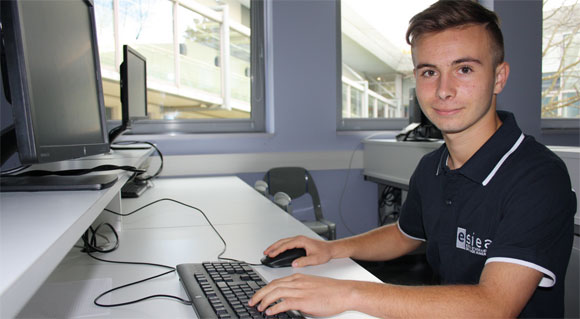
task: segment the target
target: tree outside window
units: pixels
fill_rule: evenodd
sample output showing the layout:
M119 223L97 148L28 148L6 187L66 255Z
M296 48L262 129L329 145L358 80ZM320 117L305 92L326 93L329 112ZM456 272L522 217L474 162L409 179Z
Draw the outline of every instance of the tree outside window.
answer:
M541 114L543 119L567 119L580 118L580 0L543 0L543 30L542 53L542 109Z

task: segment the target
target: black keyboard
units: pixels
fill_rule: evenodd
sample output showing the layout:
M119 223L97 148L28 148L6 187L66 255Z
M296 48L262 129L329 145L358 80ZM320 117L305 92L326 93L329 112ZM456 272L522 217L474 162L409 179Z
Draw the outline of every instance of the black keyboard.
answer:
M275 316L267 316L253 307L248 306L248 301L257 290L266 285L265 280L247 264L239 262L206 262L202 263L181 264L177 266L177 272L199 318L304 318L297 312L282 313Z

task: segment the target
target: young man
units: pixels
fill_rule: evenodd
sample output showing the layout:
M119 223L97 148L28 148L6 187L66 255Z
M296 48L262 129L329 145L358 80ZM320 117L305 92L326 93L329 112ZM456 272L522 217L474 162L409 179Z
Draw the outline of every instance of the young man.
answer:
M412 18L407 34L407 41L411 44L417 95L423 112L442 132L446 144L422 159L411 178L409 192L398 224L386 226L355 237L329 242L300 237L280 240L266 249L265 254L275 256L286 249L301 247L306 249L308 256L295 260L293 267L299 267L324 263L333 258L349 257L364 260L389 260L411 252L426 240L428 261L441 280L441 286L413 287L355 281L346 281L298 274L275 280L254 295L249 304L264 310L278 300L283 300L267 309L268 314L294 309L317 316L329 316L348 310L355 310L379 317L563 317L564 278L571 250L576 200L565 165L559 158L531 137L522 134L511 113L496 111L496 97L505 86L509 73L509 66L504 60L502 35L494 13L471 1L440 1Z

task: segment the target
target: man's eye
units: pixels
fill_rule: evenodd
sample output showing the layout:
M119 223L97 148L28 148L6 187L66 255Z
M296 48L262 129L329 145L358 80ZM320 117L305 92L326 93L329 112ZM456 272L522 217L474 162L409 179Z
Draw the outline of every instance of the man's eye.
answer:
M427 70L423 72L422 75L426 77L430 77L435 75L435 71L431 70Z
M461 67L459 71L461 72L459 73L466 74L472 72L472 69L470 67L464 66L466 67Z

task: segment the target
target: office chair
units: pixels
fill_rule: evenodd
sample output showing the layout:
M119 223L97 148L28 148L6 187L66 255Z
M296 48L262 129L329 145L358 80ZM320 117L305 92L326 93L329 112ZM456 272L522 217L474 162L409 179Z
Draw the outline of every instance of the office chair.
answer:
M318 234L332 240L336 239L336 224L323 218L319 195L316 186L312 177L308 171L301 167L280 167L270 169L265 175L263 179L267 184L267 193L274 196L273 201L287 212L291 214L291 200L301 197L305 194L309 194L312 200L315 218L317 220L311 221L303 221L301 222Z
M268 197L268 185L265 181L261 180L257 180L254 185L254 189L263 195L267 197Z

